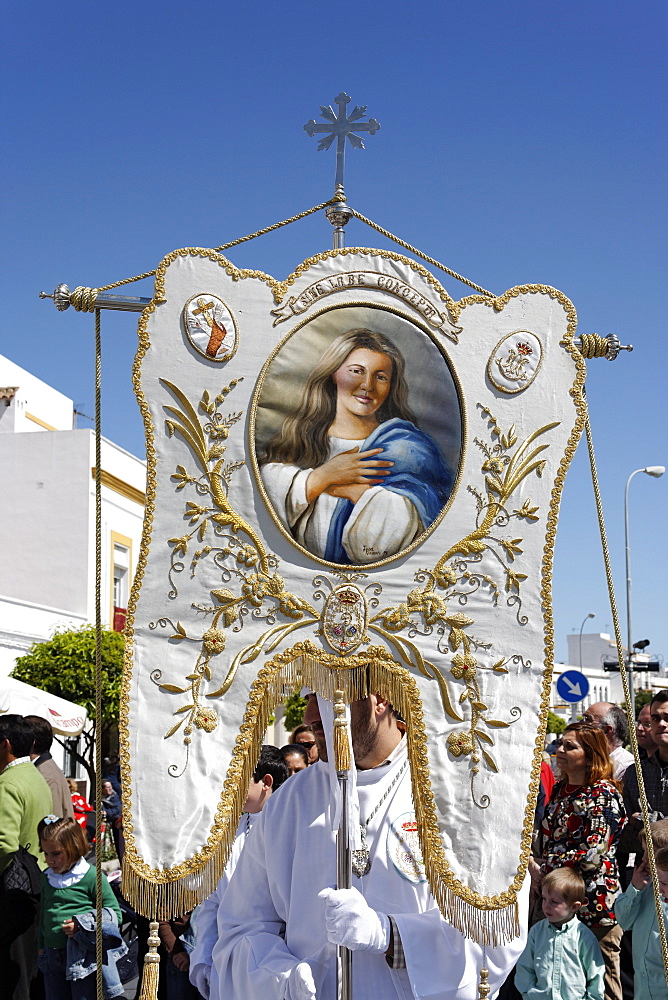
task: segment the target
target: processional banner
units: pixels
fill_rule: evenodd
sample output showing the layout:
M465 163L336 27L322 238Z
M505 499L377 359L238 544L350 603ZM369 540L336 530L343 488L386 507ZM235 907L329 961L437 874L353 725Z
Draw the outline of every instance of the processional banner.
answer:
M495 299L473 294L456 303L427 269L396 253L363 249L331 251L305 261L282 283L260 272L239 270L213 250L184 249L166 256L157 271L155 296L141 319L134 380L146 431L148 476L145 529L128 620L128 656L123 690L121 743L126 844L124 893L149 916L185 911L211 892L224 867L268 720L286 694L305 684L331 700L341 690L347 703L375 690L389 698L405 720L417 828L409 837L445 918L482 941L514 936L517 899L529 853L553 665L551 574L559 505L564 479L584 423L584 363L574 344L576 313L566 296L546 285L521 285Z

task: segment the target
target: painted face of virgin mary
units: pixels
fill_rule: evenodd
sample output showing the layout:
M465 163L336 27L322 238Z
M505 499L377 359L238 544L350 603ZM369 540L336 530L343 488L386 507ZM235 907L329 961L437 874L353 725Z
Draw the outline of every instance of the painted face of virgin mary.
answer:
M337 408L341 406L355 416L368 416L374 414L384 403L390 391L393 369L392 360L385 354L372 351L366 348L356 348L351 352L343 363L332 375L332 379L337 387Z

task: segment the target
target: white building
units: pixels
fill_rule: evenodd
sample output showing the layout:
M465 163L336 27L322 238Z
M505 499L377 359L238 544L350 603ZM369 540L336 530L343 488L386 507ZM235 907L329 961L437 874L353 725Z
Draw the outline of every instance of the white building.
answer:
M581 716L589 705L602 701L624 704L624 695L620 672L604 671L603 662L618 662L617 647L614 638L605 633L581 634L581 645L579 632L567 635L569 664L555 663L552 686L551 710L556 714L570 720L574 706L576 716ZM572 670L581 671L588 681L589 691L581 703L564 703L557 690L557 682L563 673ZM658 672L634 670L634 686L636 691L643 689L656 690L668 688L668 678L663 664ZM635 657L637 663L648 662L652 657L637 653Z
M76 429L73 401L0 355L0 467L2 471L2 515L0 519L0 547L2 571L0 582L0 680L12 671L16 658L27 652L33 643L47 639L57 631L75 629L95 621L95 439L93 429ZM104 438L101 450L102 507L102 614L104 627L123 630L128 598L139 552L145 499L146 463Z
M24 654L33 643L49 637L57 630L79 627L95 621L95 441L92 429L74 429L74 402L0 355L0 466L3 470L2 513L0 520L0 547L4 569L0 583L0 677L10 672L17 657ZM129 592L139 550L145 499L146 463L104 438L102 442L102 610L104 626L122 631Z

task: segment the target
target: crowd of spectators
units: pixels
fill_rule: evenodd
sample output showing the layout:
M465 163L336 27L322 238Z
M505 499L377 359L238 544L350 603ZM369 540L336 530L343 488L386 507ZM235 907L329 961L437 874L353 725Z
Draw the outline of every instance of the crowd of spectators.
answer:
M662 915L657 913L648 867L647 834L643 827L638 779L633 754L628 751L628 719L622 707L602 701L586 708L581 721L570 724L550 748L554 785L542 774L529 870L532 884L531 924L540 928L531 932L527 950L501 994L506 997L587 1000L648 1000L659 997L668 998L668 990L659 934L659 919L666 925L668 906L664 901ZM662 690L637 713L636 734L659 881L668 883L668 772L668 690ZM572 882L553 884L552 874L566 868L580 877L581 885ZM587 927L594 937L583 936L579 924Z
M575 1000L647 1000L668 995L659 931L659 918L666 925L668 902L657 915L646 844L652 841L663 899L668 893L668 690L663 690L639 711L636 726L641 771L649 814L649 831L643 826L638 777L628 744L628 723L624 710L610 703L591 704L580 721L568 725L543 763L529 871L532 891L528 947L499 996ZM65 871L70 894L73 871L86 885L90 880L83 850L95 836L95 812L73 781L65 777L49 753L53 736L50 724L40 717L8 715L0 718L0 957L8 996L23 1000L40 995L38 963L39 884L16 884L17 859L31 856L44 897L56 897ZM167 1000L208 997L216 924L207 926L207 905L218 907L216 898L190 914L160 924L161 951L165 960L159 996ZM313 731L298 725L283 748L264 747L248 791L237 839L237 854L266 800L289 777L317 761L319 751ZM124 852L118 759L105 758L101 805L119 858ZM57 838L63 825L64 845L81 844L66 870Z

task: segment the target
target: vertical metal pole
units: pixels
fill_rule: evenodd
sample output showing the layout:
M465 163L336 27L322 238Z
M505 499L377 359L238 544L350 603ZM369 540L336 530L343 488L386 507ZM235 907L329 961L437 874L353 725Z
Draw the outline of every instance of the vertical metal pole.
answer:
M352 883L351 856L349 837L348 780L348 771L337 771L337 775L342 804L340 825L337 836L337 888L350 888ZM352 953L349 949L338 945L337 952L337 1000L352 1000Z
M641 470L636 470L629 476L626 484L624 505L625 521L625 550L626 584L627 624L627 658L625 666L627 670L629 697L628 711L629 715L629 725L632 725L635 717L634 682L633 672L632 647L631 590L630 557L629 524L629 486L634 475Z
M595 617L595 613L588 613L586 617L584 618L579 631L579 669L581 673L583 668L582 663L582 634L584 625L587 620ZM582 705L582 702L572 703L571 716L571 722L575 722L577 719L577 709L579 705Z
M345 236L344 227L348 222L352 216L352 212L348 205L344 202L340 202L329 206L325 209L326 216L330 223L335 227L333 237L333 250L343 249L345 245Z
M343 690L337 688L334 693L334 719L333 728L334 762L337 774L339 793L341 797L341 808L340 821L337 837L337 888L351 888L352 880L352 858L349 833L349 816L348 795L349 769L355 764L351 759L351 753L346 716L346 709ZM337 1000L352 1000L352 952L345 947L337 946Z

